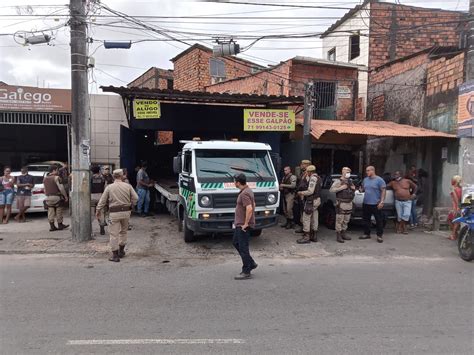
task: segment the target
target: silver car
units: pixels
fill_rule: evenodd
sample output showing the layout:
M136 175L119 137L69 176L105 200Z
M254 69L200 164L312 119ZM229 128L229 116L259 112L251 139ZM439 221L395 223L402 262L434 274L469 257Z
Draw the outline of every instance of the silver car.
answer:
M43 179L47 172L39 171L28 171L29 175L33 176L35 186L34 186L32 190L31 201L31 205L27 212L27 213L38 212L45 212L43 201L44 201L46 197L44 189ZM12 206L12 213L18 213L19 211L17 207L17 202L15 196ZM20 172L12 172L11 175L16 177L22 174Z

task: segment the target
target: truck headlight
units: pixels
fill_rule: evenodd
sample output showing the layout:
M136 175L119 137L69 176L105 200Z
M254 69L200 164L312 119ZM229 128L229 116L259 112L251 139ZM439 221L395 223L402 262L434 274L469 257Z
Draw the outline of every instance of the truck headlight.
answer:
M201 206L205 207L209 207L211 204L211 200L209 196L208 196L205 195L200 198L200 202Z
M276 203L277 201L277 196L273 193L269 193L267 196L267 200L268 204L272 205Z

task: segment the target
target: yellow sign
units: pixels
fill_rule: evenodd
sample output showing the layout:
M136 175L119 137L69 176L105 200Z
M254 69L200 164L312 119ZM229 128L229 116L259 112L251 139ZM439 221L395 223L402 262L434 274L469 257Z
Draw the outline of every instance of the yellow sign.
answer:
M244 131L295 131L295 113L291 110L267 109L244 109Z
M135 99L133 103L133 114L136 119L157 119L161 117L161 113L160 102L157 100Z

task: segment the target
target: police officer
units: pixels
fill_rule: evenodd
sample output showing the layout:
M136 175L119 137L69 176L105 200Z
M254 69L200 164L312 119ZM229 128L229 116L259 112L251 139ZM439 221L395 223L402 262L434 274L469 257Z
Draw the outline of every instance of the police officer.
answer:
M104 177L100 172L100 166L93 166L91 169L92 174L91 179L91 207L93 210L93 216L98 212L96 208L99 201L104 191L105 187L106 181ZM98 219L100 230L100 235L105 235L105 228L106 224L105 219L105 214L104 210L99 210L100 213Z
M297 179L296 175L292 174L291 167L287 166L284 169L285 176L284 176L281 184L280 185L280 189L282 191L284 198L284 211L286 219L286 223L280 226L287 229L293 228L294 224L294 219L293 209L294 205L295 193L297 183Z
M306 168L306 175L304 179L305 183L301 185L307 189L298 192L298 195L303 198L303 234L302 238L297 240L297 243L302 244L313 242L317 242L317 233L319 224L318 221L319 216L318 212L318 208L321 203L320 195L321 191L321 180L316 173L316 168L313 164Z
M43 180L44 188L46 197L44 204L48 211L48 219L50 226L50 232L58 230L62 230L70 226L63 224L63 207L68 201L68 196L63 184L62 184L58 175L58 169L57 165L51 165L48 174ZM55 226L55 218L57 221L58 227Z
M296 191L303 191L307 189L306 172L307 167L311 165L311 160L302 160L299 167L299 173L297 176L297 187ZM299 226L295 231L295 233L303 233L302 221L304 212L302 211L304 210L303 199L298 195L296 195L296 214L295 218L296 222Z
M112 255L108 260L115 262L119 262L125 255L125 247L127 240L127 234L130 216L133 206L137 204L138 200L138 196L132 186L122 181L123 177L123 172L120 168L113 171L114 182L106 187L98 203L96 215L98 219L101 211L108 205L109 213L109 226L110 244Z
M341 178L334 181L330 189L330 192L336 193L336 219L335 226L337 242L342 243L346 240L351 240L351 238L345 234L346 232L353 208L353 201L355 194L355 186L351 179L351 169L345 166L342 170Z

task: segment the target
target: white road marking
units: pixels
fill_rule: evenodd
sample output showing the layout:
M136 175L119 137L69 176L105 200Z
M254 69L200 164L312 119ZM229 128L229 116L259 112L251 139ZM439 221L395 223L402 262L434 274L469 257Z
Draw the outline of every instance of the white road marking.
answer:
M70 345L136 345L159 344L163 345L202 344L245 344L245 340L241 339L234 339L229 339L115 339L77 340L69 340L67 344Z

